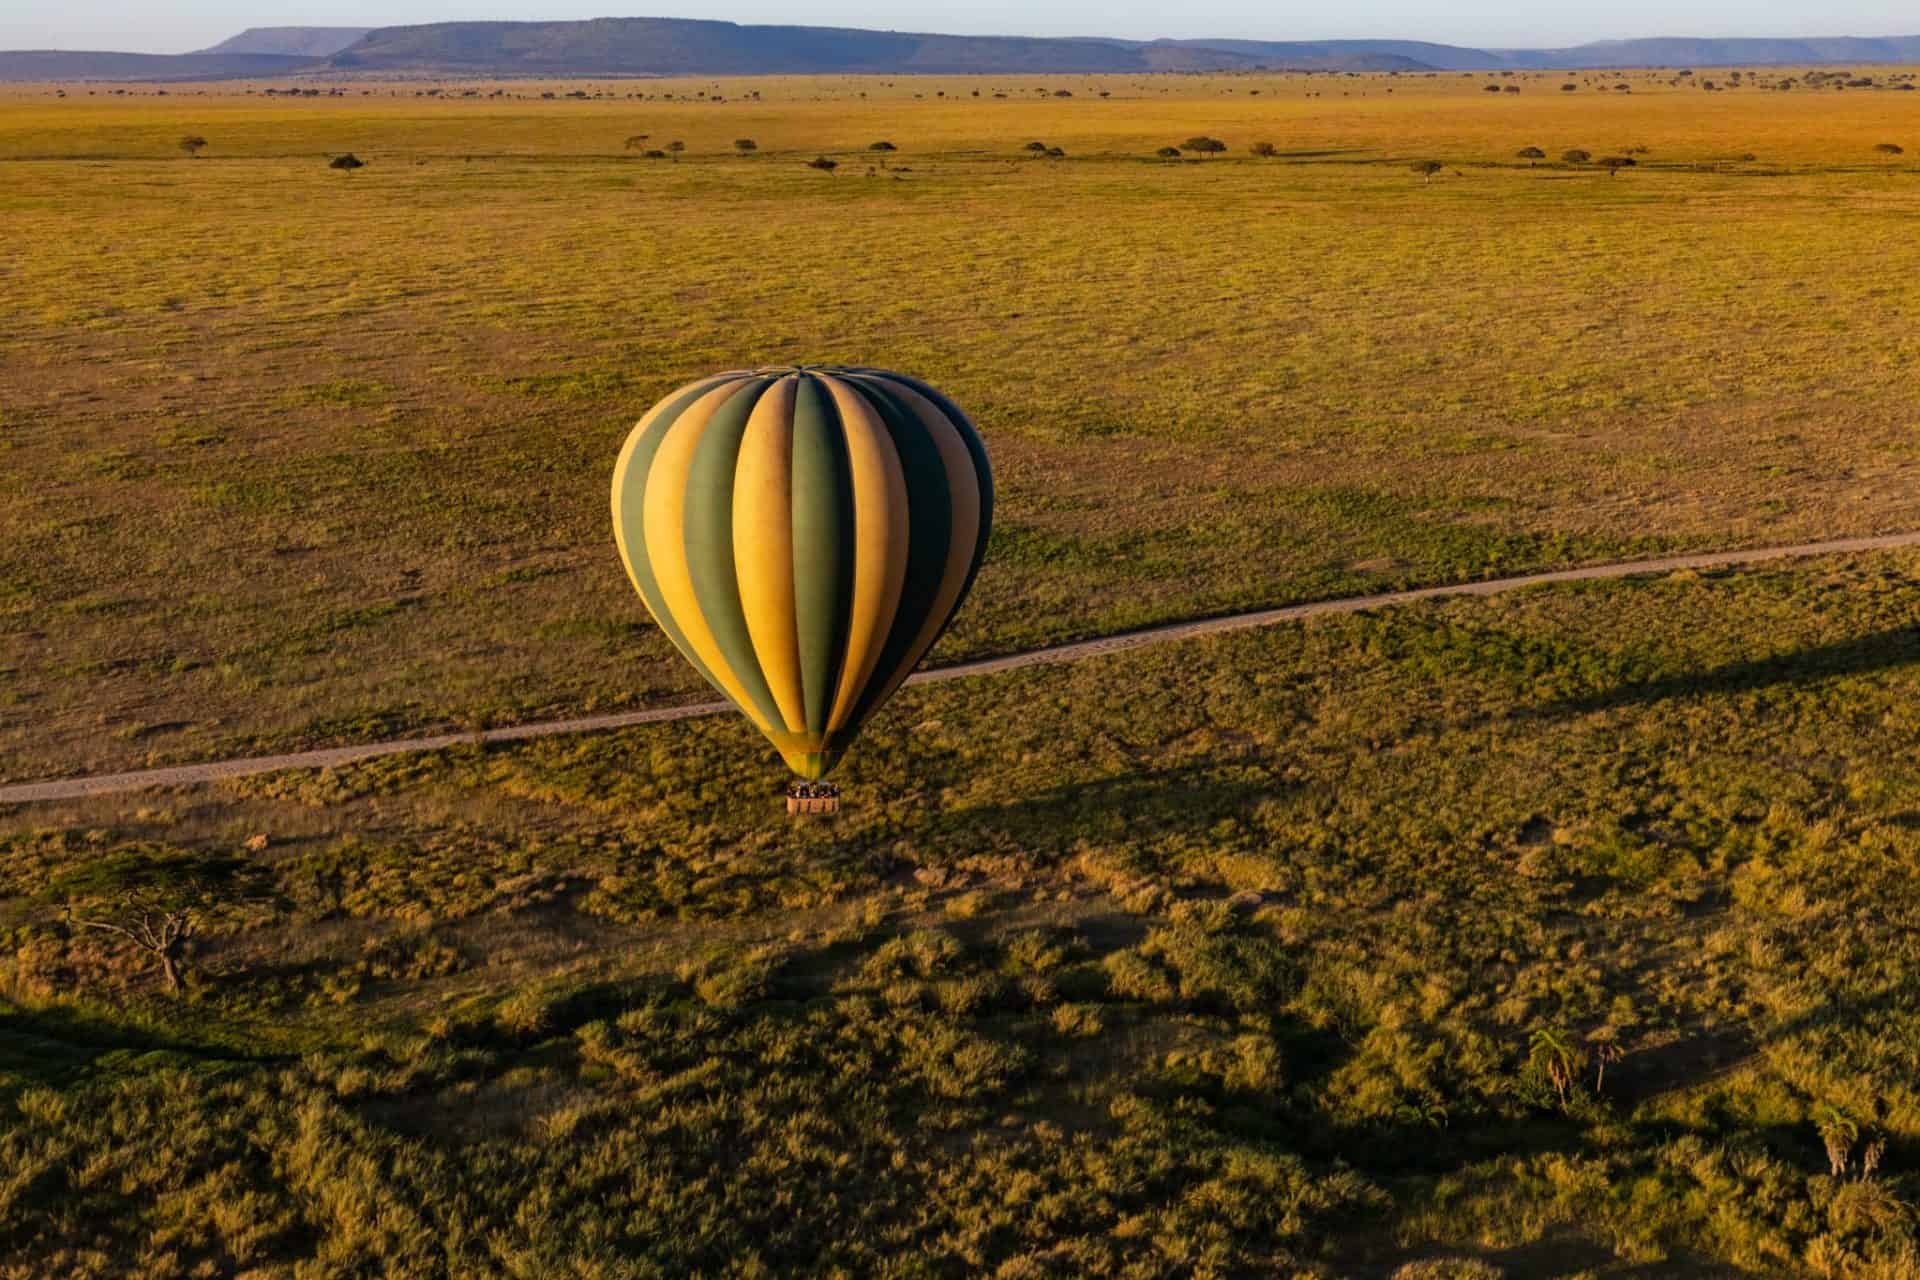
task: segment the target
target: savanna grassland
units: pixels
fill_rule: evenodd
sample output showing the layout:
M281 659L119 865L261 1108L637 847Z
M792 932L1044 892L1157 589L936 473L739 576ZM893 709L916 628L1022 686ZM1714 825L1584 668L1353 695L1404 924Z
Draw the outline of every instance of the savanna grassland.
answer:
M897 366L946 387L981 423L1003 482L992 566L939 656L950 659L1223 610L1649 552L1916 527L1915 388L1920 263L1920 94L1885 89L1705 91L1630 72L1630 94L1601 89L1608 77L1515 77L1496 95L1476 76L612 83L620 96L420 97L426 86L360 86L298 102L217 89L20 91L0 101L1 332L0 507L0 777L15 779L681 698L694 686L621 581L600 494L623 432L659 394L713 368L798 359ZM1201 133L1226 142L1225 155L1166 162L1152 153ZM1598 157L1648 147L1623 175L1557 161L1571 147ZM345 150L370 163L350 176L326 165ZM1407 169L1422 157L1447 166L1429 183Z
M794 825L769 795L765 752L743 721L722 719L22 811L0 845L6 1006L0 1043L0 1275L541 1275L1913 1275L1920 1153L1920 818L1920 556L1897 554L1762 570L1540 590L1162 647L1076 665L909 689L842 775L851 798L838 820ZM145 958L61 922L106 913L129 885L203 883L203 932L180 995L164 996Z
M1793 1275L1888 1280L1920 1274L1920 555L1903 551L1424 604L904 690L847 761L841 815L798 825L779 810L773 755L734 717L0 811L0 1277L340 1276L1449 1277ZM680 699L697 691L619 578L603 492L623 432L657 395L712 368L800 359L898 366L940 384L976 416L995 458L995 542L942 661L1203 613L1629 555L1916 529L1920 95L1881 87L1710 90L1666 72L1532 77L1341 77L794 80L535 86L358 85L298 102L221 88L14 90L0 115L0 778L24 778ZM129 923L127 894L193 913L175 990L140 947L87 922ZM1558 158L1572 147L1639 160L1619 175ZM1228 144L1215 159L1154 157L1195 134Z

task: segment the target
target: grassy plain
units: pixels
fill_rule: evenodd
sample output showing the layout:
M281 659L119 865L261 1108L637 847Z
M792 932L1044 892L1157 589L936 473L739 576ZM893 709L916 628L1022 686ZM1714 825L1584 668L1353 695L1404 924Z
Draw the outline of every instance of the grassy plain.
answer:
M1913 385L1920 264L1920 94L1878 90L1709 92L1635 72L1629 94L1520 76L1521 94L1484 94L1480 77L757 82L606 84L606 99L421 97L422 86L347 86L347 97L288 100L219 89L20 91L0 101L5 288L0 293L0 462L20 482L0 489L0 777L20 778L674 698L693 686L618 578L600 490L624 430L660 393L714 367L798 359L896 365L942 384L981 421L1004 482L992 567L940 656L981 654L1192 614L1655 550L1880 531L1918 524ZM1627 175L1515 159L1522 146L1651 149ZM1161 163L1151 150L1204 131L1232 148L1218 159ZM623 149L635 133L688 144L678 163ZM351 177L326 169L325 155L351 149L372 163ZM1406 170L1427 155L1449 166L1429 185ZM1060 162L1025 158L1030 139L1064 147ZM867 142L900 147L869 177ZM188 132L210 140L199 160L174 146ZM825 152L843 161L832 176L799 163Z
M1920 1172L1919 770L1920 557L1905 553L1735 573L1548 589L1187 643L1061 668L911 689L846 773L852 799L839 820L795 826L776 808L751 730L731 719L379 764L21 812L1 836L0 1275L1202 1275L1913 1275ZM160 996L137 956L60 927L57 903L95 910L124 878L234 858L253 884L213 914L185 996ZM1581 1059L1563 1096L1548 1071L1555 1037ZM1822 1133L1836 1135L1850 1164L1833 1177Z
M848 761L843 815L798 826L776 811L772 757L742 723L720 719L0 813L0 1276L897 1276L1914 1276L1919 1269L1920 556L1901 553L1426 605L905 691ZM618 85L676 100L415 97L417 85L292 102L217 90L15 92L0 118L0 778L674 699L694 691L617 575L602 492L624 430L663 391L713 367L802 358L897 365L948 387L987 432L1003 500L991 555L946 659L1198 613L1629 554L1915 528L1920 93L1705 90L1634 72L1622 94L1583 74L1487 95L1483 77L804 81ZM108 911L124 886L200 876L220 886L178 996L130 948L62 921ZM1621 177L1512 153L1651 148ZM1164 163L1150 152L1203 131L1230 144L1223 158ZM624 151L638 132L689 145L678 164ZM349 178L324 163L348 148L372 163ZM872 140L900 147L868 177Z

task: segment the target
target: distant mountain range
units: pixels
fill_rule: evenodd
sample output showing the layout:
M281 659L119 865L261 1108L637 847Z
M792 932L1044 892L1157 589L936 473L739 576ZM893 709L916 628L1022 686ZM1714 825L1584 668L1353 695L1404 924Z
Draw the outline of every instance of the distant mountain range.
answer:
M1361 40L1282 42L1231 39L1129 40L939 35L803 26L757 26L691 19L627 18L564 22L458 22L383 28L284 27L251 29L202 52L180 55L40 51L0 53L0 80L176 80L343 74L513 77L805 74L1041 74L1269 70L1358 71L1477 71L1672 66L1735 66L1920 62L1920 37L1808 39L1646 39L1603 42L1562 49L1481 49L1413 41Z
M233 54L259 54L319 58L324 58L343 50L364 38L372 29L363 27L253 27L199 53L212 55Z
M1845 37L1794 39L1723 38L1655 38L1599 42L1562 50L1508 51L1503 55L1517 60L1507 65L1560 69L1590 69L1638 66L1728 66L1905 63L1920 61L1920 36L1872 38Z
M316 66L313 58L250 54L197 54L165 55L107 52L51 51L0 51L0 81L83 81L158 82L278 77L304 71Z

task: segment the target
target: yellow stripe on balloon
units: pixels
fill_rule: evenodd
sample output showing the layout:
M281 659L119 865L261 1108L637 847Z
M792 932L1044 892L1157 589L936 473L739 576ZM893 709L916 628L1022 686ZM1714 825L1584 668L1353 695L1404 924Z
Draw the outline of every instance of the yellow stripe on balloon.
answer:
M612 491L613 524L616 547L632 583L644 602L645 595L633 568L633 550L627 542L628 518L629 513L623 510L629 503L638 504L644 500L644 489L629 492L631 460L638 447L669 407L678 402L683 394L701 386L714 386L742 376L738 371L714 375L684 387L663 399L643 416L629 434L616 461Z
M922 660L947 621L966 582L980 532L980 485L973 459L959 431L943 410L910 386L890 379L880 379L888 391L907 403L926 428L939 453L945 471L952 515L948 555L937 591L920 630L906 650L895 670L881 675L885 683L869 706L876 707L885 701Z
M643 501L645 546L665 607L679 625L689 645L737 708L765 733L776 731L760 714L719 647L694 591L686 553L685 511L686 481L698 444L713 414L737 392L757 384L747 379L719 386L695 402L668 428L651 468Z
M903 589L908 553L908 495L900 458L884 423L858 391L836 377L815 374L833 397L841 421L851 475L854 516L853 597L843 664L827 726L829 735L847 727L860 694L871 677L891 629Z
M763 676L790 733L802 733L806 726L795 601L792 495L793 404L798 387L798 377L788 376L770 386L755 405L744 430L737 456L733 492L732 527L737 589L750 638Z

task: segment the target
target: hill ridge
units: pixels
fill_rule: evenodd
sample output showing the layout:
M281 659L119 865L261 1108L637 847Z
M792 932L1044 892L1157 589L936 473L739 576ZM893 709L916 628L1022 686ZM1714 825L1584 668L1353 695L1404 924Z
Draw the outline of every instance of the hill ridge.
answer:
M236 35L198 52L202 54L265 54L314 58L328 57L357 42L375 28L363 27L272 26L248 28Z
M206 51L181 55L51 51L0 52L0 80L118 79L162 80L329 73L551 77L812 74L1110 74L1167 72L1588 70L1642 66L1798 65L1920 62L1920 35L1876 37L1658 37L1603 41L1561 49L1484 49L1410 40L1372 39L1273 41L1229 37L1129 40L1107 37L973 36L784 24L746 24L695 18L628 17L562 21L458 21L377 28L253 27Z

